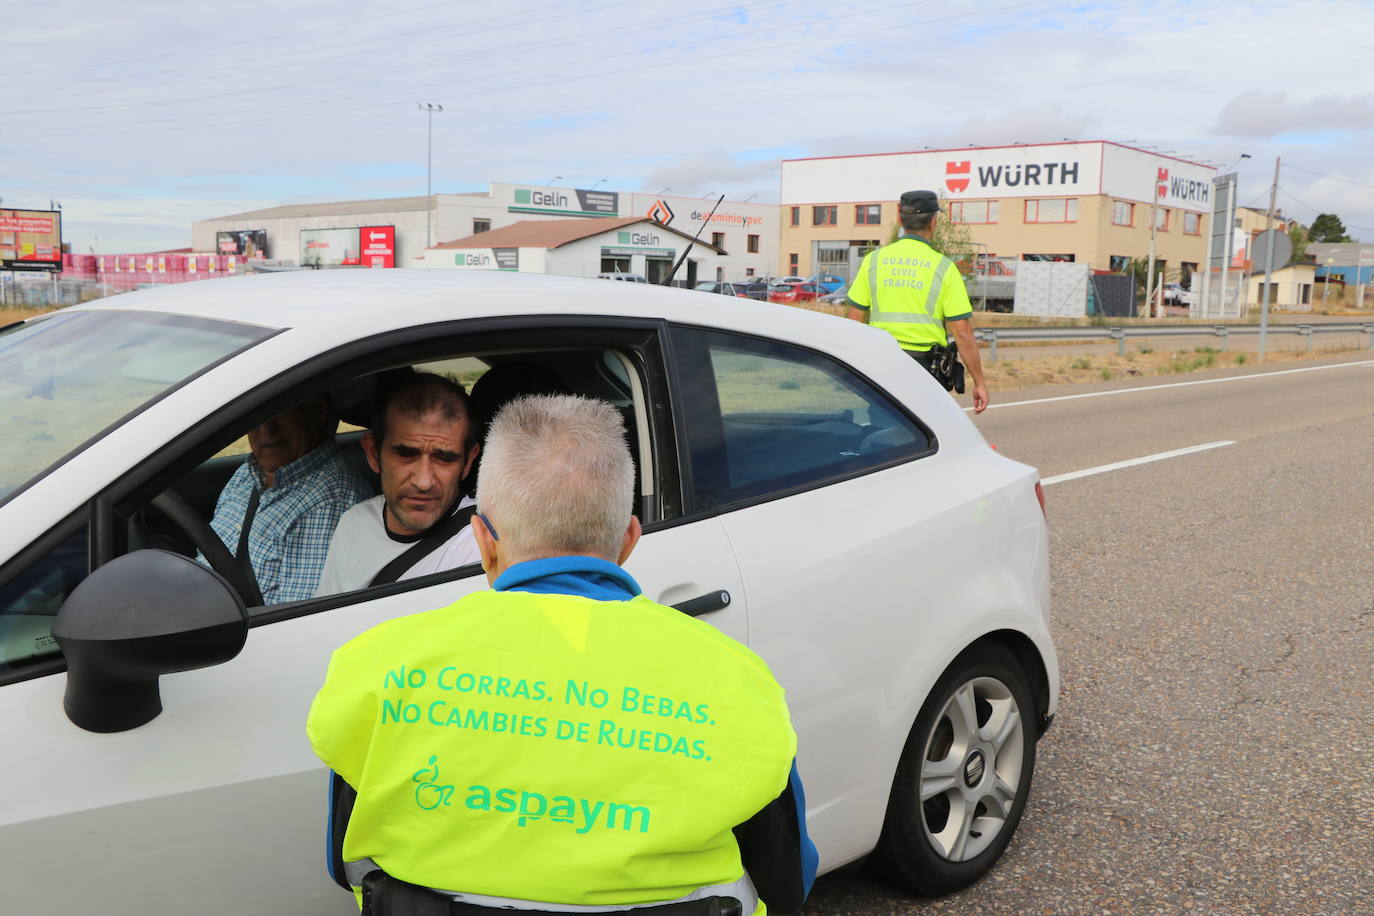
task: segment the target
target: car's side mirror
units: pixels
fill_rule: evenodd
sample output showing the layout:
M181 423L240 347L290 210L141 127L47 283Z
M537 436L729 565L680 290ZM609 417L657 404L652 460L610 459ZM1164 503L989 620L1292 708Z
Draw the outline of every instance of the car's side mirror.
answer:
M66 659L69 673L63 706L70 720L80 728L103 733L123 731L145 724L161 713L159 675L216 665L235 657L247 641L248 615L241 597L221 576L182 555L160 550L136 550L98 568L71 593L58 613L52 632Z

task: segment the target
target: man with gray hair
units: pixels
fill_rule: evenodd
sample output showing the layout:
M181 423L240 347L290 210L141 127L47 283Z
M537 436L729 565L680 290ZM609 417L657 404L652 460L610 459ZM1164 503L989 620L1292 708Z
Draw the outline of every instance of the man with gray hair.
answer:
M641 535L633 510L635 473L619 413L606 403L570 396L537 396L511 402L495 417L486 443L473 529L492 591L471 594L448 607L383 623L336 651L306 727L313 748L342 784L336 798L357 794L346 821L336 804L333 831L335 879L355 890L367 914L388 914L632 912L635 916L735 916L800 907L814 877L817 855L805 832L804 799L794 763L796 743L781 689L760 657L707 624L648 600L623 567Z

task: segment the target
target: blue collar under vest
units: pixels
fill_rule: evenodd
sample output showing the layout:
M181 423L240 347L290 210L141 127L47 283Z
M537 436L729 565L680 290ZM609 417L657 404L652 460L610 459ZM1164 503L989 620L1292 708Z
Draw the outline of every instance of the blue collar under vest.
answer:
M627 572L617 565L600 558L574 555L533 560L515 564L504 571L492 585L495 591L520 591L536 593L574 595L605 601L625 601L641 594L641 587Z

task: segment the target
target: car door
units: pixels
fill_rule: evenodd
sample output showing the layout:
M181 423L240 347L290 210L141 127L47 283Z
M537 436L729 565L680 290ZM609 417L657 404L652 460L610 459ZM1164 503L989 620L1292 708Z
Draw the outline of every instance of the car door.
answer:
M161 714L137 728L105 734L81 730L62 713L67 678L58 662L0 686L0 720L9 735L0 795L0 876L7 890L6 909L29 914L63 914L89 909L150 913L214 912L319 914L356 912L356 904L325 875L326 774L305 740L304 721L333 649L371 626L401 615L444 606L488 584L479 570L470 567L366 590L253 610L244 648L229 662L161 677ZM471 350L603 348L618 369L595 381L616 398L615 381L622 382L640 458L640 509L646 532L627 566L649 597L667 604L695 601L689 609L740 640L748 637L747 604L739 569L719 518L684 516L676 450L679 433L671 413L661 325L650 321L561 323L557 320L515 319L499 322L465 322L369 342L365 353L353 349L348 366L331 357L292 367L270 383L224 404L223 417L184 425L202 430L173 441L149 443L146 460L104 492L93 494L89 510L63 528L33 565L37 574L86 545L97 564L121 552L120 524L159 490L208 459L235 426L247 428L307 395L368 369Z
M921 701L914 686L928 670L933 680L947 659L929 660L948 648L941 616L927 611L949 607L946 584L960 581L975 522L965 508L959 474L942 465L932 432L862 376L824 353L776 341L702 328L673 329L680 381L687 395L696 500L715 505L740 562L749 596L751 646L763 656L786 689L799 737L799 768L807 791L809 822L826 868L862 855L870 849L885 811L893 767Z

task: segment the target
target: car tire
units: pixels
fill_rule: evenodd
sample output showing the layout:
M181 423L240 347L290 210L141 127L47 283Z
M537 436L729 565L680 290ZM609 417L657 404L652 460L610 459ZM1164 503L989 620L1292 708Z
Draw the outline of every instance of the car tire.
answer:
M1019 822L1029 793L1034 766L1036 734L1035 705L1025 674L1014 655L1002 645L991 643L972 647L954 661L935 684L916 720L898 764L882 834L874 858L888 875L921 895L938 896L960 890L983 876L1003 853Z

